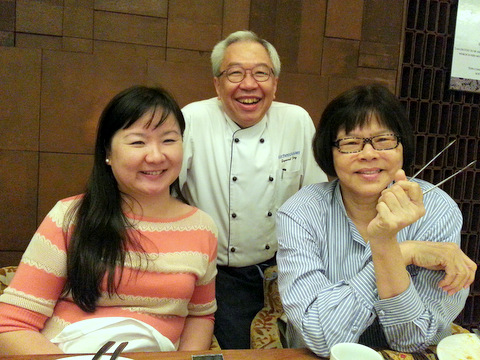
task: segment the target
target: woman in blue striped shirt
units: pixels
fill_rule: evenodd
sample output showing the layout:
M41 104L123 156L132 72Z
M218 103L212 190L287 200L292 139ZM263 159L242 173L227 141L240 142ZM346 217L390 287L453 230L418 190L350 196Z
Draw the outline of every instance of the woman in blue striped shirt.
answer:
M319 356L328 356L330 347L339 342L355 342L407 352L414 352L436 343L450 333L450 325L463 308L468 294L468 287L473 282L476 265L459 249L462 215L456 203L443 191L437 188L423 196L423 192L432 187L430 183L416 179L409 181L401 168L408 168L413 157L413 134L403 107L391 92L381 85L358 86L342 94L331 102L324 111L313 142L315 158L322 170L336 180L304 187L281 207L277 216L279 289L289 323L289 338L295 343L302 342Z

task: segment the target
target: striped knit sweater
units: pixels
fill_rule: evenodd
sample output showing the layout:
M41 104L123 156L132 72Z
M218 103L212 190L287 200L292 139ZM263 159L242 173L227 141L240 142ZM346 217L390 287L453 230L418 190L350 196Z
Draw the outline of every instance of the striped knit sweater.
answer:
M0 332L30 329L40 331L50 340L69 324L91 318L117 316L135 318L152 326L178 346L186 316L198 316L213 320L213 315L216 309L215 288L217 237L217 229L213 221L207 214L196 208L185 215L177 218L165 220L135 217L134 223L136 228L142 235L141 244L145 252L139 253L129 248L123 275L118 290L118 294L110 297L106 291L106 281L102 285L102 296L94 313L83 312L72 300L70 296L60 297L66 281L66 251L69 239L65 240L62 228L67 210L80 197L72 197L58 202L46 217L33 237L23 256L15 276L10 285L0 297Z

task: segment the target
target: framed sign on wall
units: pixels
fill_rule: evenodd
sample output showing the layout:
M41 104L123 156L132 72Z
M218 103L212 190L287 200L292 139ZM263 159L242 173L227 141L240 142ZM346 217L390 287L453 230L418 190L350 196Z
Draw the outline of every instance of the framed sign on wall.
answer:
M450 89L457 90L480 93L480 0L458 0L458 7L455 31L452 64L450 83Z

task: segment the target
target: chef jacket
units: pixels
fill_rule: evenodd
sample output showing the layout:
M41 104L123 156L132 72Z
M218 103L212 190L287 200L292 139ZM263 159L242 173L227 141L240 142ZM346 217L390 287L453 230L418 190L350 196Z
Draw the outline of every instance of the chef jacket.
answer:
M312 120L304 109L296 105L277 102L273 102L263 119L253 126L241 129L223 110L221 101L216 98L190 103L182 109L186 123L183 143L184 149L183 165L180 176L180 186L183 194L190 204L203 210L213 217L219 230L218 239L218 264L235 267L241 267L260 263L273 257L277 250L277 242L275 230L275 219L278 208L303 186L313 183L327 181L327 177L313 159L312 140L315 130Z

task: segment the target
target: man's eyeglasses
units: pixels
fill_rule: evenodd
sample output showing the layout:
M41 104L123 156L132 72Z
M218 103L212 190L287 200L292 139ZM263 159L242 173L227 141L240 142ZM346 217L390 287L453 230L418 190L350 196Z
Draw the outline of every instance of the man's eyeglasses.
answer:
M251 69L245 69L239 66L234 66L230 67L219 73L218 77L225 75L230 82L235 83L239 83L243 81L247 75L247 71L250 71L252 77L258 82L263 82L267 81L274 72L273 70L267 66L263 65L259 65Z
M337 148L339 152L344 153L357 153L362 151L365 145L365 144L369 143L375 150L381 151L385 150L389 150L397 148L400 142L400 137L394 134L381 134L383 135L372 136L374 137L365 138L349 137L336 140L333 144Z

